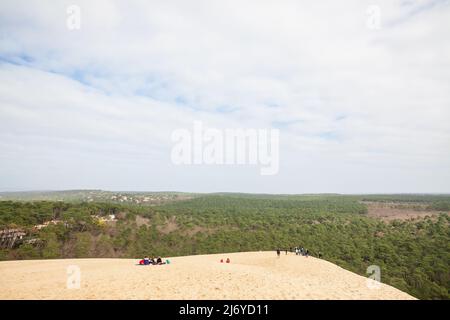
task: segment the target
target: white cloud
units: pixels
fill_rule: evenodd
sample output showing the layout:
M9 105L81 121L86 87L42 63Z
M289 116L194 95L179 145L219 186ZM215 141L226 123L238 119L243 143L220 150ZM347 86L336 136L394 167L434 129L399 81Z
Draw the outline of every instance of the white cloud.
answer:
M191 191L324 192L450 192L450 41L450 1L348 1L344 4L330 1L268 1L175 1L163 3L159 1L61 1L50 6L38 1L2 1L0 8L0 113L1 122L0 189L10 189L102 187L108 189L171 189ZM171 131L180 127L190 128L196 119L212 127L281 128L280 174L269 178L259 176L255 168L190 167L176 168L170 164ZM81 7L81 30L72 32L66 28L66 8L73 3ZM366 28L367 5L380 5L381 29L376 31Z

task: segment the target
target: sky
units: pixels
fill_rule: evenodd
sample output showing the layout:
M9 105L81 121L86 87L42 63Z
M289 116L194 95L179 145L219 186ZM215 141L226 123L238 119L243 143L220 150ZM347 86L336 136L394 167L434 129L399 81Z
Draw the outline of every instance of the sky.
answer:
M0 5L0 191L88 189L150 191L296 193L450 193L450 0L325 1L287 0L205 1L35 1L1 0ZM172 162L173 132L180 129L191 130L196 121L211 129L279 129L279 168L276 174L261 175L259 167L251 164L231 165L210 164L180 165ZM79 20L74 19L71 4L79 9Z

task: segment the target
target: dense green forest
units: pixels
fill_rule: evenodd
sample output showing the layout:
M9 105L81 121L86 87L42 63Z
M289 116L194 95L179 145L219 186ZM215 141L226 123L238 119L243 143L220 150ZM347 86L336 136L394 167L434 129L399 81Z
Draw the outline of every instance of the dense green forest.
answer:
M315 256L320 251L323 258L358 274L365 275L367 267L374 264L380 266L382 282L389 284L422 299L449 299L450 278L449 265L450 260L449 221L448 208L450 197L446 196L394 195L364 196L316 195L290 196L279 195L214 194L197 196L183 201L176 201L156 206L104 202L0 201L0 230L19 228L28 233L19 244L9 249L0 249L0 260L84 257L120 257L137 258L147 255L172 256L242 251L270 250L300 246L307 248ZM434 210L443 210L442 214L418 220L384 222L368 216L364 201L399 202L422 202ZM35 226L51 220L55 222L39 229ZM114 215L114 221L104 221L99 218Z

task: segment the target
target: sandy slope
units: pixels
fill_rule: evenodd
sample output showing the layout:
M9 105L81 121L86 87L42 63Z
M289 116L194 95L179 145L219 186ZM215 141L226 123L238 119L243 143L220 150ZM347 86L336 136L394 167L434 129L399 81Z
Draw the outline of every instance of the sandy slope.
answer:
M171 258L171 265L155 266L136 266L137 260L121 259L80 259L58 260L20 261L0 262L0 299L414 299L410 295L384 284L378 289L369 289L365 278L343 269L324 260L282 254L279 259L274 252L249 252L226 254L194 256ZM81 289L67 289L67 268L71 265L78 265L81 271ZM219 260L230 256L231 264L221 264Z

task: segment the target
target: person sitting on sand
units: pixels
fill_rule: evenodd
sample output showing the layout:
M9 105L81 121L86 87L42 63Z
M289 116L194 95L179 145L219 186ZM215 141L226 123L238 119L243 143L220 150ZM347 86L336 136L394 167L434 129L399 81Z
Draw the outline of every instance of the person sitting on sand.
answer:
M165 262L163 262L161 257L158 256L156 259L156 263L154 264L161 265L165 264Z
M147 256L145 257L144 258L144 265L150 265L151 264L150 261L149 257Z

